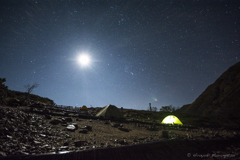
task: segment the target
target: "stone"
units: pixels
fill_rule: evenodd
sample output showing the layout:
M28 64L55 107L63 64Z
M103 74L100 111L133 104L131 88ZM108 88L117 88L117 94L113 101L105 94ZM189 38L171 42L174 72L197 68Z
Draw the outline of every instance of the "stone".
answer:
M42 143L40 141L36 141L35 139L34 143L40 145Z
M65 118L60 118L62 122L66 122Z
M50 146L47 144L43 145L42 144L41 148L46 148Z
M46 136L45 134L39 134L39 136L43 137L47 137Z
M61 151L63 149L68 149L70 147L66 146L62 146L60 147Z
M12 139L12 136L7 135L7 138Z
M66 138L71 138L71 136L67 134L66 133Z
M86 145L85 150L90 148L91 147L87 146Z
M68 131L75 131L76 127L73 125L69 125L66 127Z
M5 153L6 152L0 151L0 157L3 156L4 156L4 157L8 155Z
M29 155L29 153L22 151L16 153L20 153L20 155Z
M74 125L77 131L78 127L78 124L76 123L72 123L72 125Z
M92 131L92 127L87 125L83 127L85 128L83 129L87 129L88 131Z
M60 151L57 153L62 154L71 153L71 151Z

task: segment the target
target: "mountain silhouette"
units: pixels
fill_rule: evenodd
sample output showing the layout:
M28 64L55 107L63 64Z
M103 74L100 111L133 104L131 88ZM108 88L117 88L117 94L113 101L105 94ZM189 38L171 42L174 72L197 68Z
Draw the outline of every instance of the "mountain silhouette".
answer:
M179 109L179 112L186 113L194 115L203 116L218 116L222 117L223 116L227 118L236 118L240 116L240 62L239 62L232 66L219 77L213 84L209 85L206 89L192 104L183 106L183 107Z

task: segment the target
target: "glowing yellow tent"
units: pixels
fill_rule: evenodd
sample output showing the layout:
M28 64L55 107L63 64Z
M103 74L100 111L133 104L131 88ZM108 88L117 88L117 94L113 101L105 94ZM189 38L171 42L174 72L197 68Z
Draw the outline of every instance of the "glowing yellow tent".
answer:
M160 123L165 124L174 124L183 125L181 121L175 116L174 115L170 115L166 117L162 120L162 122Z
M80 109L80 110L84 110L87 111L87 108L84 104Z

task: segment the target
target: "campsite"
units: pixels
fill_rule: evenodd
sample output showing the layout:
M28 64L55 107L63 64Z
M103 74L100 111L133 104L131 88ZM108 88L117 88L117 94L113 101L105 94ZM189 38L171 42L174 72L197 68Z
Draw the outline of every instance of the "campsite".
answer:
M170 160L207 159L211 160L226 159L240 159L240 0L0 0L0 7L0 114L0 160L143 160Z
M84 105L80 107L57 105L50 99L27 93L9 90L4 83L7 79L1 78L0 121L1 128L0 141L0 159L55 159L98 159L110 160L111 159L135 159L139 160L144 159L210 159L240 159L240 153L239 100L239 87L240 63L237 63L226 71L197 98L192 104L184 105L180 109L173 111L138 110L120 107L110 104L100 107L91 107Z
M118 152L123 152L129 156L124 159L133 159L138 158L146 159L146 155L153 158L160 155L169 159L176 159L177 157L197 158L192 156L188 157L187 154L207 154L209 159L213 158L213 155L224 155L229 154L228 156L232 158L239 158L239 141L238 137L240 133L239 129L235 128L227 128L205 120L205 123L194 125L197 121L188 122L188 118L181 116L177 117L172 115L164 116L170 113L163 113L147 111L141 111L129 109L120 109L113 105L108 105L103 108L87 108L86 106L79 110L70 109L62 107L49 107L40 105L39 108L23 107L15 107L1 106L1 123L2 127L1 132L1 155L0 159L33 158L41 159L62 156L63 160L67 157L73 157L70 159L76 159L76 153L78 156L91 157L88 159L93 159L93 151L97 153L98 157L106 159L110 159L115 154L121 154ZM170 150L177 150L176 155L169 155ZM105 153L110 154L108 158L100 153ZM171 119L183 124L174 124ZM165 120L167 119L168 124L161 124ZM155 151L159 148L165 148L160 151ZM138 117L144 118L139 122ZM88 110L82 114L81 110ZM158 119L151 119L156 116L159 117ZM116 158L123 159L121 157Z

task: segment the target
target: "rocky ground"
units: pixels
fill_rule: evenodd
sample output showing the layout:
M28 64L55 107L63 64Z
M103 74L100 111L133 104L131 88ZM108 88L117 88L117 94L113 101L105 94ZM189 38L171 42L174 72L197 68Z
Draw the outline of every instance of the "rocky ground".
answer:
M238 138L240 134L240 131L236 130L228 130L221 128L201 128L193 126L168 126L145 124L134 122L121 122L106 120L91 118L88 119L82 118L78 112L67 113L63 110L35 109L24 107L15 108L11 107L4 107L0 106L0 156L4 157L14 155L27 155L50 154L54 154L71 152L75 152L81 150L87 150L95 148L112 148L118 146L126 146L134 144L142 144L162 140L171 139L190 140L194 141L203 140L216 140ZM239 156L240 152L240 145L231 145L223 151L213 150L213 153L232 154L235 158Z

